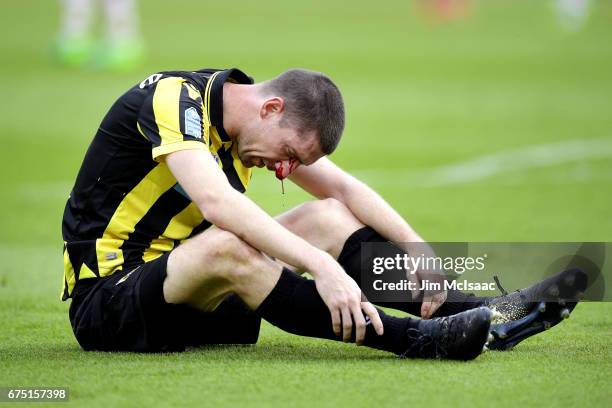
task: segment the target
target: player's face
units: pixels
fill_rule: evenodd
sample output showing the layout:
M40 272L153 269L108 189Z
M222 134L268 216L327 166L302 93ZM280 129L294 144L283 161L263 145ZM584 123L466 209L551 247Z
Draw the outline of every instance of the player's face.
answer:
M302 133L293 127L280 125L280 115L264 119L244 130L238 141L238 154L243 164L247 167L265 167L272 171L276 170L275 164L280 161L287 161L294 160L295 164L291 168L291 172L300 165L310 165L323 156L314 132Z

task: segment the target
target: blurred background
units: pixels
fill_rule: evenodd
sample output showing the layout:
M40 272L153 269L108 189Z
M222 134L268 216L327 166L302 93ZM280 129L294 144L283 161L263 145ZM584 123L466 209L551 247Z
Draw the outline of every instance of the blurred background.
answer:
M227 2L185 1L176 6L161 0L148 0L135 4L136 59L123 66L109 68L95 62L99 52L80 65L61 64L57 57L57 43L62 31L62 3L54 1L5 2L0 25L2 108L0 112L0 138L4 155L0 163L2 176L1 248L52 248L49 274L60 280L60 223L64 204L85 151L103 116L116 98L135 83L158 70L239 67L260 81L270 78L291 66L323 71L335 80L344 94L348 123L342 143L331 159L366 180L394 205L427 240L610 240L612 182L612 1L513 1L335 1L239 1ZM281 197L280 186L271 174L257 170L249 195L273 214L307 198L293 188ZM91 41L105 42L104 8L95 0Z
M325 72L340 86L345 99L348 126L333 161L369 183L397 208L427 241L612 241L612 0L403 0L361 1L319 0L300 2L275 0L218 2L145 0L127 7L91 2L92 10L76 10L77 20L67 24L62 2L50 0L3 1L0 17L0 87L2 98L0 113L0 193L0 348L11 351L13 372L7 371L16 384L32 384L52 377L58 364L67 372L82 359L65 317L68 304L59 302L62 274L61 220L63 208L88 144L109 107L122 92L159 70L239 67L260 82L294 66ZM256 169L248 195L273 215L309 198L290 185L283 196L274 174ZM53 362L44 375L37 371L38 358ZM69 362L64 355L67 348L74 352ZM108 23L109 14L119 19Z

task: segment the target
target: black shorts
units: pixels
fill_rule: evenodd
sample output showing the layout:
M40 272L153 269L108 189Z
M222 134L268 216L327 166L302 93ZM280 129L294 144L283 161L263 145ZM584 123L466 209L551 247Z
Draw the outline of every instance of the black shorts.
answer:
M134 269L119 271L110 276L98 279L88 279L78 282L74 290L69 315L74 334L82 348L86 350L150 352L169 351L182 351L188 346L196 346L206 344L253 344L257 341L261 319L249 309L238 296L232 295L225 299L214 312L208 313L197 310L187 305L166 303L163 294L163 283L166 276L166 268L169 252L159 258L141 265Z

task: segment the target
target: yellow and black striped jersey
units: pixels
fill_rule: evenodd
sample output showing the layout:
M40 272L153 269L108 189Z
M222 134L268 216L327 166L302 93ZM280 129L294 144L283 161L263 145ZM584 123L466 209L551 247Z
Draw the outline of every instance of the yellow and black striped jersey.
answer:
M254 81L238 69L221 70L205 69L196 72L173 71L153 74L129 90L115 102L102 122L86 154L64 211L62 230L64 245L64 276L62 300L70 298L77 281L102 277L152 260L171 250L185 240L210 226L168 169L163 159L165 154L186 149L207 149L214 157L234 189L245 192L252 174L238 158L236 145L223 129L223 84L227 81L250 84Z

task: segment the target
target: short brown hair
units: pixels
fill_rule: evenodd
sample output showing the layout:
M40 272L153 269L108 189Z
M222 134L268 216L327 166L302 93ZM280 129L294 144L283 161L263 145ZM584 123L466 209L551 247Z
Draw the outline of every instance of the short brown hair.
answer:
M285 100L285 112L281 122L282 127L290 122L289 126L296 126L299 132L315 131L319 139L319 144L322 151L326 155L330 154L336 149L344 129L345 121L344 103L340 91L330 78L321 73L302 69L292 69L282 73L281 75L262 84L262 91L267 94L278 96Z

